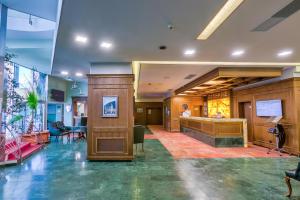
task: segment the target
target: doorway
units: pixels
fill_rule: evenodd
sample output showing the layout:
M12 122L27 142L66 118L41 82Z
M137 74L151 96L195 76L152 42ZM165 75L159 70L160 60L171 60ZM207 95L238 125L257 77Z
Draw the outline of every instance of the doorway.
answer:
M48 122L52 122L63 121L64 119L64 105L59 103L48 103L47 108L47 120Z
M253 138L252 121L252 106L251 102L240 102L239 105L239 116L240 118L244 118L247 119L247 124L248 138L248 142L253 142L254 138Z
M79 96L81 97L72 97L73 116L72 115L73 121L73 125L77 126L78 125L81 123L81 117L87 117L87 97Z
M160 108L147 108L146 111L146 125L161 125L162 123L162 109Z

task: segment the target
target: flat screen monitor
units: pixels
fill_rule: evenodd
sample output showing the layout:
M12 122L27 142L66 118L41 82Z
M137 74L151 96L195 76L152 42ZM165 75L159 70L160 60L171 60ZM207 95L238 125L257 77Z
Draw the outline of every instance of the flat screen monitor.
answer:
M276 99L272 100L262 100L256 101L256 115L258 116L265 117L278 116L282 116L282 101L279 99Z

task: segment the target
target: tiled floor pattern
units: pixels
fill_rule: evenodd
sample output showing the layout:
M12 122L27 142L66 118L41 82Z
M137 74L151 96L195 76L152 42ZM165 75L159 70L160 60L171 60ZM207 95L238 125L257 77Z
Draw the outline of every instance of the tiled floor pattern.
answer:
M67 140L51 143L43 150L24 161L23 165L0 167L0 200L7 200L122 200L283 200L287 199L284 195L287 190L283 179L285 170L295 168L299 159L295 157L279 158L226 158L174 159L162 144L166 138L160 135L159 127L152 127L156 130L154 135L161 140L145 139L145 151L135 152L136 158L131 162L90 162L86 160L86 145L85 141L75 142L67 142ZM300 199L300 182L291 181L294 187L294 194L292 199ZM185 139L178 135L173 135L179 139ZM173 146L178 144L173 141Z
M151 134L145 134L144 137L144 139L157 139L157 137L155 135Z
M203 158L255 158L280 157L278 153L273 151L269 154L267 154L268 149L254 145L251 145L247 148L240 147L228 148L216 148L206 144L202 142L192 138L181 133L172 133L165 131L161 126L151 125L153 126L148 126L151 131L155 137L159 140L175 159ZM288 157L288 154L283 154L282 158L283 157Z

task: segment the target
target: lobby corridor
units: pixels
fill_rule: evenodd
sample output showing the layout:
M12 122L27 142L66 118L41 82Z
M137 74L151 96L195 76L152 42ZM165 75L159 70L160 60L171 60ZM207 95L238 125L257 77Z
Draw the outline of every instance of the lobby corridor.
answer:
M171 151L173 156L164 148L160 141L166 146L160 127L150 127L154 134L147 134L145 142L145 153L139 151L135 159L131 162L92 162L86 161L86 143L82 142L68 143L59 143L53 142L40 152L25 160L23 165L12 166L1 169L0 199L20 200L26 199L115 199L130 200L134 199L141 200L145 199L184 200L236 199L240 200L247 199L285 199L286 188L283 180L284 170L295 168L298 159L294 157L284 158L244 158L182 159L178 156L174 158L175 153ZM169 133L174 134L174 138L185 137L178 133ZM299 197L300 191L295 189L294 196ZM300 184L293 183L297 189ZM182 151L188 151L187 145ZM182 144L178 146L183 148ZM174 145L179 143L171 143Z

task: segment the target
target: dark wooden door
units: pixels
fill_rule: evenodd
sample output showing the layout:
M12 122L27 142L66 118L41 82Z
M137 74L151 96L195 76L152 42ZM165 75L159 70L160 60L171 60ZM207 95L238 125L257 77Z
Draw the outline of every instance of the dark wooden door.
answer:
M146 113L146 125L161 125L162 123L162 109L160 108L147 108Z
M244 115L243 117L247 119L247 123L248 135L248 140L249 142L253 142L253 138L252 121L252 107L251 102L246 102L244 103L243 104L243 109Z

